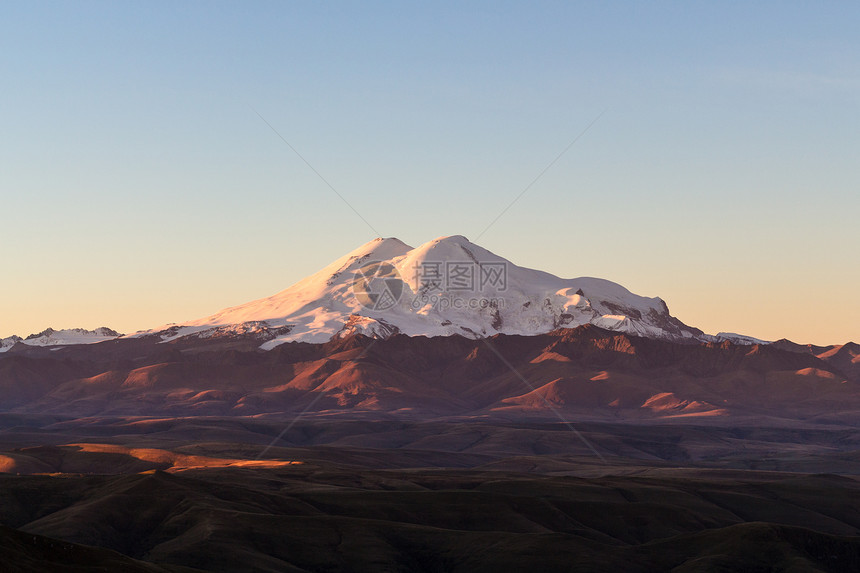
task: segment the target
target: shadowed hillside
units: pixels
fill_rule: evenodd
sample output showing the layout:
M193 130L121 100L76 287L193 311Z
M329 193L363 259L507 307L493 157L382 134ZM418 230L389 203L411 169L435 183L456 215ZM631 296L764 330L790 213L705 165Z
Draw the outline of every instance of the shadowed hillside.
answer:
M0 407L6 411L51 413L79 416L130 415L250 415L284 412L315 411L386 412L409 417L465 415L550 417L555 407L583 419L636 420L699 418L712 420L776 418L807 423L855 423L860 412L860 383L851 367L854 363L849 345L815 354L768 345L684 344L635 337L585 326L537 336L496 336L484 341L457 336L428 338L398 335L382 341L355 335L321 344L287 343L266 352L255 349L255 341L241 336L226 340L184 339L162 344L150 339L120 340L70 348L16 350L0 356Z

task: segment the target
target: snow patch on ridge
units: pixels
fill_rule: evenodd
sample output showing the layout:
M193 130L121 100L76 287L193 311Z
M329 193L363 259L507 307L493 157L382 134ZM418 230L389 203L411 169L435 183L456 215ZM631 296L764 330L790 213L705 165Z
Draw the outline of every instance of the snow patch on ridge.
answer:
M772 343L770 342L750 336L726 332L721 332L715 335L705 335L704 340L714 342L722 342L727 341L739 345L764 345Z

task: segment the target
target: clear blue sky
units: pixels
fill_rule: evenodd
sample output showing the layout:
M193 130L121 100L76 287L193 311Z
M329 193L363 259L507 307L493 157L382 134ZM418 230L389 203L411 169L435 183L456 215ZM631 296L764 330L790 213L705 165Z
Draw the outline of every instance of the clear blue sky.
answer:
M380 232L416 245L440 235L463 234L473 239L596 116L605 114L478 242L514 262L567 277L598 276L619 282L638 294L663 297L677 317L708 332L729 331L822 344L860 340L860 43L860 5L855 3L735 2L519 2L385 3L247 2L20 2L5 2L0 13L0 235L0 336L29 334L46 328L110 326L127 332L190 319L278 291L375 236L256 115L259 111Z

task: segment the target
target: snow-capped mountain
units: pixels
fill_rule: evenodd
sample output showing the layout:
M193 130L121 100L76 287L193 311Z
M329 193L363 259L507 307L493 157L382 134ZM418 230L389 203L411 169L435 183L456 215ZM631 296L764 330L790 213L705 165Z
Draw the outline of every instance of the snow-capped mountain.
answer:
M49 328L39 333L29 335L26 339L16 336L0 339L0 352L5 352L11 349L15 344L19 343L31 346L39 346L43 347L85 344L92 344L118 338L121 334L106 327L101 327L94 330L87 330L78 328L57 330Z
M138 333L134 337L158 335L165 341L192 335L204 338L238 334L258 335L265 350L289 341L322 342L355 332L382 338L398 332L413 336L445 336L449 335L484 336L498 334L534 335L585 324L646 337L676 340L708 340L703 333L671 316L664 300L639 296L608 280L587 277L564 279L545 272L521 267L459 236L437 238L414 249L395 238L373 240L285 290L270 297L229 308L202 319Z
M735 333L721 332L715 335L705 335L705 341L722 342L727 341L737 345L744 345L748 346L770 344L772 341L767 341L750 336Z
M4 352L9 350L13 346L17 343L23 340L18 336L13 335L9 337L0 339L0 352Z

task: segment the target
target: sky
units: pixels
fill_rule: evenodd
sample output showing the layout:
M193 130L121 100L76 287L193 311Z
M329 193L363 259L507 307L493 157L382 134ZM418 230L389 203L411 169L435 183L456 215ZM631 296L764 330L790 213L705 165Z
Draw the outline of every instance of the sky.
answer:
M480 238L477 243L517 264L567 277L594 276L616 281L639 295L663 297L674 316L709 333L726 331L820 345L860 340L860 34L860 5L849 2L336 2L12 2L0 9L0 337L57 328L109 326L125 333L198 318L224 308L276 293L381 233L415 246L440 236L460 234L474 240L522 191L527 190ZM541 172L576 139L540 178Z

